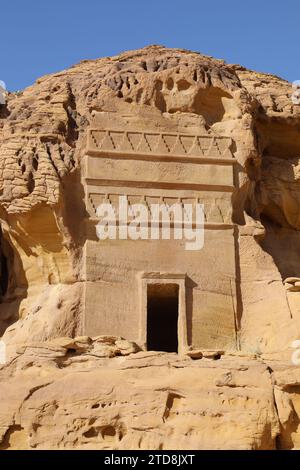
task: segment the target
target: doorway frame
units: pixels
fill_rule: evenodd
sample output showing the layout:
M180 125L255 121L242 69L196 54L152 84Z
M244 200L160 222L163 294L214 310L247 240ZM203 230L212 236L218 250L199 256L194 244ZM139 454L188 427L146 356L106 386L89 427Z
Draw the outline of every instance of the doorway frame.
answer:
M179 286L178 297L178 323L177 327L178 345L178 354L183 353L187 350L188 346L187 335L186 301L186 279L187 277L185 273L159 272L143 272L145 271L139 273L139 288L140 310L139 335L139 343L143 350L147 350L147 320L148 285L155 284L175 284Z

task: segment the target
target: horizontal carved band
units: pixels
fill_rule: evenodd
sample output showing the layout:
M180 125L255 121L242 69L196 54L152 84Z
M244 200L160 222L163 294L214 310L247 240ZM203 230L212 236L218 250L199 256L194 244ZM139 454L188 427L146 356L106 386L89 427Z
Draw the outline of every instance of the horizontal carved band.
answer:
M125 155L145 155L161 157L167 156L172 157L189 157L234 160L231 150L232 140L230 137L203 135L194 135L170 133L131 131L125 131L90 129L88 132L88 142L87 153L103 153L107 155L112 155L116 154Z
M232 213L231 200L222 198L186 197L172 197L140 195L134 195L125 195L129 209L134 204L144 204L150 214L151 210L151 204L162 204L170 209L172 205L180 203L183 209L184 204L190 204L193 208L193 215L196 204L203 204L204 214L204 224L216 224L230 226L232 225ZM104 203L109 204L114 208L116 215L116 220L119 221L118 212L119 194L89 193L88 198L88 209L92 218L97 219L96 215L98 206ZM174 214L171 213L171 221L174 222L173 218Z

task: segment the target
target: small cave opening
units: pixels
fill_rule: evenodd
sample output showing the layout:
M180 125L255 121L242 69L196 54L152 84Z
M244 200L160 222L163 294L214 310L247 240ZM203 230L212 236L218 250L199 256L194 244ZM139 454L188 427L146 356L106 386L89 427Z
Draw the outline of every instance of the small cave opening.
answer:
M13 258L13 251L8 249L10 248L8 244L4 238L3 235L2 229L0 227L0 295L1 297L0 302L7 293L9 289L9 270L10 262L9 257Z
M8 288L9 281L9 277L8 262L7 258L1 250L0 264L1 262L0 269L0 288L1 296L4 297L7 292Z
M15 301L18 296L25 296L25 288L27 291L27 284L21 261L18 253L9 238L3 232L3 231L0 225L0 303L11 302ZM16 293L16 289L19 289L18 293ZM22 292L24 288L24 293Z
M31 171L28 176L27 188L30 195L34 190L35 186L35 181L33 175L33 174Z
M9 232L4 231L0 225L0 337L4 334L7 328L19 319L19 310L21 302L27 295L28 284L20 255L19 251L15 245Z
M265 117L258 120L256 124L256 130L259 146L263 159L270 157L274 157L285 160L292 159L299 159L300 151L300 140L299 125L290 121L283 121L275 118L267 119Z

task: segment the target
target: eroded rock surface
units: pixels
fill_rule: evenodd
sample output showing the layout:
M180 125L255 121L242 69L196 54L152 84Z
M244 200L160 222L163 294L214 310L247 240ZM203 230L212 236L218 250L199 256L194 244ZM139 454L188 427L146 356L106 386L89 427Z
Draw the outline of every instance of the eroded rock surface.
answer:
M0 425L1 449L158 449L246 449L250 450L269 449L290 449L299 446L299 367L289 366L287 361L274 356L261 357L239 353L224 354L203 350L197 359L168 353L138 351L137 345L116 337L96 337L58 338L50 342L29 344L19 348L16 355L0 371L1 386Z
M86 338L67 339L63 338L51 343L34 343L18 350L18 355L1 372L1 405L0 410L1 422L2 450L14 447L30 449L62 449L66 448L97 449L206 449L211 448L276 449L276 437L279 433L279 422L273 395L272 377L265 362L253 357L223 356L218 360L206 358L195 360L173 354L154 352L133 352L136 346L120 339L101 337L93 340ZM289 419L285 396L279 395L284 410L284 420ZM285 395L282 379L277 393Z

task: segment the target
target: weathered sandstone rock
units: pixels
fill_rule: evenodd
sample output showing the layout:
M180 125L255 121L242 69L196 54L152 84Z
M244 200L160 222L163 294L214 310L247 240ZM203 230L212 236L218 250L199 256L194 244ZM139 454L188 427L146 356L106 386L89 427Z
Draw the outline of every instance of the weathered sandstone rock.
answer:
M37 345L28 348L6 368L1 370L0 430L3 438L2 449L14 447L29 449L68 449L72 448L91 449L206 449L210 448L271 449L276 447L275 439L279 432L279 421L274 402L272 378L267 366L262 361L245 358L241 359L223 356L220 360L208 359L194 360L172 354L153 352L138 352L127 357L101 358L90 354L87 361L68 360L68 353L62 358L61 348ZM86 356L84 351L78 358Z
M67 70L41 78L34 85L17 94L8 93L5 104L0 104L0 172L1 272L0 335L6 344L8 361L0 370L0 439L2 448L194 449L213 448L265 449L299 448L300 390L300 368L291 363L292 342L300 338L300 187L300 106L291 102L292 85L279 78L191 52L152 46L114 57L82 62ZM185 251L181 240L98 240L96 235L97 207L103 200L115 205L118 195L124 194L129 205L142 201L146 207L161 200L169 207L175 202L204 202L205 247L198 252ZM152 330L165 332L164 327L150 324L149 306L167 311L168 299L177 300L178 323L157 340L165 352L146 350ZM176 335L176 347L168 341Z

